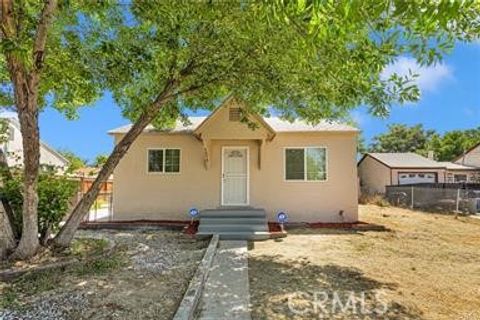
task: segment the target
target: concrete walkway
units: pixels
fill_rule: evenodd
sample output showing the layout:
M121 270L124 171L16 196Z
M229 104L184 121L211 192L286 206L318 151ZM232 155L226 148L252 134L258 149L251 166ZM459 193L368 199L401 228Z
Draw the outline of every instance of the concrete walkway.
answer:
M200 311L197 319L206 320L218 320L222 319L235 320L250 320L249 304L250 300L249 291L248 264L247 241L221 240L215 256L212 265L202 296L199 307Z

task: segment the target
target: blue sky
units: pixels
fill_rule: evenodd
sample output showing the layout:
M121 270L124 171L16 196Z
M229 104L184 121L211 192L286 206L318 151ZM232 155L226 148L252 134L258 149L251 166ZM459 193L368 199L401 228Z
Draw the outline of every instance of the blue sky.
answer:
M352 112L352 116L362 130L367 142L374 136L385 131L388 124L393 123L403 123L411 125L421 123L428 129L434 129L440 132L456 129L474 128L480 126L480 43L472 44L458 44L452 53L444 59L443 63L432 67L420 68L410 58L401 58L396 63L385 70L386 73L396 71L401 73L411 69L419 74L418 84L422 92L422 97L418 103L399 106L394 106L390 116L386 119L381 119L370 116L363 106ZM40 116L41 139L54 147L60 149L68 149L87 159L91 160L100 153L109 153L113 146L112 138L106 134L108 130L130 122L121 116L120 108L116 106L110 95L106 93L104 97L91 107L85 107L81 109L79 119L74 121L67 120L55 110L47 109Z

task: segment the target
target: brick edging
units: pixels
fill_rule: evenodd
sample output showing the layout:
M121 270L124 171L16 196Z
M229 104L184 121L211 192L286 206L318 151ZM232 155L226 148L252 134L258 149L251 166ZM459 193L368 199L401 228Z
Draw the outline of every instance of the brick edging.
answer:
M206 281L218 246L219 236L217 235L213 235L202 259L193 277L175 314L173 320L193 320L201 297L203 292L203 289Z

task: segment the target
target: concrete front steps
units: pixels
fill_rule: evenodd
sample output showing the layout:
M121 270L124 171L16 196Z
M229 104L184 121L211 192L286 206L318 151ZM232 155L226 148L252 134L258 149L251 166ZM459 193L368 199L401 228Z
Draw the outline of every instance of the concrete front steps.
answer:
M243 208L224 208L204 210L200 212L200 221L198 229L197 236L209 236L213 234L218 234L220 239L237 240L264 240L269 239L270 235L268 231L268 227L265 210L247 207Z

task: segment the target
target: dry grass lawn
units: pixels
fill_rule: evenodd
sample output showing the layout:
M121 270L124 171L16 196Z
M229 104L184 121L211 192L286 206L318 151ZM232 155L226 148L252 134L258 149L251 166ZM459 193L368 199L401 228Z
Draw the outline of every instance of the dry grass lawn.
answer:
M292 230L287 238L280 241L256 242L250 252L249 265L252 307L254 319L433 319L460 319L469 320L480 319L480 219L464 217L455 220L452 216L419 212L390 207L384 208L368 205L360 207L360 219L366 222L383 225L391 231L354 232L337 230L307 229ZM304 313L293 313L289 304L296 310ZM315 308L315 294L317 303Z

